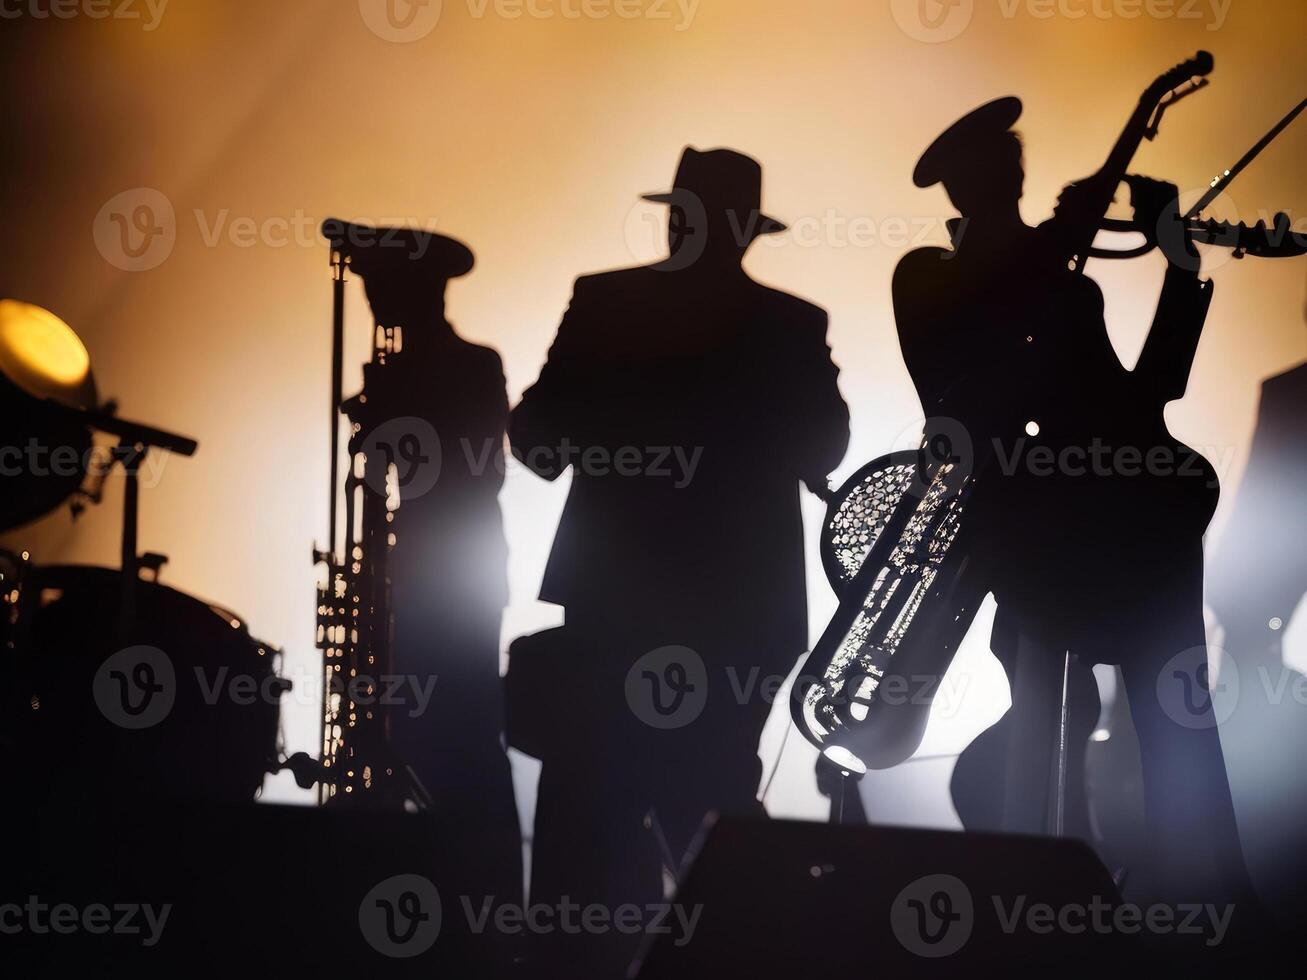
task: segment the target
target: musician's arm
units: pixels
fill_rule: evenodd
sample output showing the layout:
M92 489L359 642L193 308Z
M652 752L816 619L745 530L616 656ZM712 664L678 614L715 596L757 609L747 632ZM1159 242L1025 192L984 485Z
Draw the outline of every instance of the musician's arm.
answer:
M510 415L508 429L511 450L517 459L538 475L553 481L565 471L567 455L561 450L565 442L577 443L577 431L587 406L588 378L593 376L582 338L588 331L584 279L578 279L574 287L573 295L537 381L525 391L521 401Z
M840 464L846 452L850 436L850 413L838 385L839 370L833 361L831 349L827 340L828 315L818 307L810 306L807 310L802 332L805 348L799 365L804 371L803 400L796 408L796 422L802 422L798 435L799 476L809 489L820 496L825 492L829 474Z
M484 418L487 423L487 447L493 447L496 463L489 468L490 472L484 475L486 480L493 481L496 491L502 489L504 478L503 459L504 442L510 417L506 380L501 356L496 351L488 349L483 357L486 381L484 388L485 410Z
M895 269L892 284L892 302L897 334L904 363L915 385L924 410L933 403L937 396L935 378L939 363L947 359L946 346L930 336L931 303L938 300L938 279L942 262L949 253L942 249L918 249L903 257Z
M1052 216L1040 224L1039 228L1046 241L1057 244L1052 247L1073 249L1084 236L1084 228L1097 229L1103 218L1107 208L1103 206L1104 199L1109 206L1119 179L1108 174L1104 170L1068 183L1059 194ZM1109 180L1114 182L1110 189L1106 185Z

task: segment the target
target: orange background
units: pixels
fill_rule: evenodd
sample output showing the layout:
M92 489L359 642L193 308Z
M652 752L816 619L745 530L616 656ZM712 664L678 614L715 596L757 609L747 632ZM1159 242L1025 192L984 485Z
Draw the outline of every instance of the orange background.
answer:
M141 547L170 555L165 581L238 609L258 636L286 647L291 674L314 673L311 545L325 536L329 317L327 250L314 233L280 246L281 222L298 221L311 233L327 215L420 224L465 239L479 256L476 271L449 288L449 316L464 335L503 352L512 399L535 378L577 274L644 260L656 253L658 213L636 197L669 184L682 145L739 147L764 163L766 207L802 232L755 247L748 264L754 276L823 304L853 421L853 445L837 477L914 436L920 413L897 351L888 290L892 268L914 236L939 241L951 210L941 189L916 190L909 178L918 153L946 124L977 103L1012 92L1026 100L1027 220L1048 215L1061 185L1098 167L1142 88L1159 72L1203 47L1217 56L1212 87L1174 110L1135 168L1192 190L1229 165L1307 91L1307 7L1298 0L1179 1L1171 7L1085 0L963 3L937 12L970 21L951 40L920 40L909 2L701 0L688 21L673 2L667 19L563 18L561 0L512 20L472 0L445 0L435 29L418 41L394 44L368 29L358 0L172 0L153 31L141 19L35 18L46 0L6 0L0 35L4 89L3 210L6 236L0 292L56 310L89 346L102 394L120 398L122 414L195 436L202 447L194 459L171 459L143 499ZM1259 380L1305 357L1303 261L1228 261L1212 255L1217 296L1187 398L1168 413L1175 433L1213 458L1228 488L1217 535L1247 451ZM512 599L504 640L559 618L533 599L565 489L512 471L502 497L510 535ZM175 208L175 249L156 269L127 273L104 259L91 233L101 207L118 193L143 186L163 193ZM1247 217L1280 209L1307 220L1307 123L1299 123L1257 162L1213 215ZM46 562L115 562L120 480L103 505L73 524L64 510L5 539ZM933 728L924 751L953 752L1004 710L1007 696L979 625L958 669L969 681L964 705ZM1106 289L1111 335L1128 364L1140 349L1161 277L1158 258L1089 269ZM771 801L774 812L819 816L805 749L793 739ZM941 771L905 796L923 822L950 822ZM307 694L286 710L288 749L314 747L317 711ZM350 295L351 364L364 356L366 309L357 283ZM250 248L212 229L246 218L271 231ZM809 571L815 631L834 603L814 562ZM769 762L784 726L778 712L763 748ZM848 223L876 231L876 242L848 241Z

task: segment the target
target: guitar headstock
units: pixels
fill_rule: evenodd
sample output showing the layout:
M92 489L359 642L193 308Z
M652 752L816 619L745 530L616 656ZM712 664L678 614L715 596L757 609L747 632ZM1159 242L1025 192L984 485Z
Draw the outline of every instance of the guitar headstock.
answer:
M1171 68L1156 79L1145 92L1145 97L1154 102L1159 101L1168 93L1209 75L1214 70L1214 58L1210 52L1200 50L1195 56Z

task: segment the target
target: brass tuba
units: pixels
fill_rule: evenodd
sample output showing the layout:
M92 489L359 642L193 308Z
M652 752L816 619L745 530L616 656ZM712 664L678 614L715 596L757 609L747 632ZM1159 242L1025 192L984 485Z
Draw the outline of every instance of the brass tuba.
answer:
M791 702L792 717L802 733L841 769L855 773L892 767L912 756L920 743L937 687L989 588L967 545L967 504L979 479L945 431L927 433L920 450L890 454L868 463L831 496L822 534L822 562L829 580L840 598L840 606L807 660L819 673L804 670Z

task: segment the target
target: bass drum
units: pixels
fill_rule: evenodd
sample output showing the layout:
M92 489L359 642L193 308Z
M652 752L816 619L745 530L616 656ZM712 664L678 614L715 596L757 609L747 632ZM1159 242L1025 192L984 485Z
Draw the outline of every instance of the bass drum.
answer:
M277 676L274 663L278 650L251 637L242 620L229 612L160 584L136 582L134 623L123 631L123 575L115 570L76 566L31 567L22 571L20 583L8 582L10 610L0 738L23 778L13 785L30 798L118 800L128 803L167 797L247 802L257 796L270 763L276 759L280 696L290 685Z

